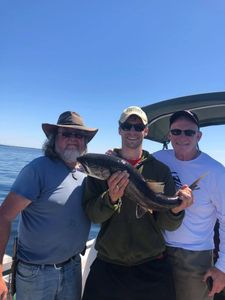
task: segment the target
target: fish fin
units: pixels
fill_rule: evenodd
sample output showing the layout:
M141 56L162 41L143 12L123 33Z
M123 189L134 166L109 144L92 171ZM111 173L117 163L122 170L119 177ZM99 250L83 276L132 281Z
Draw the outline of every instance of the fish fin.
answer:
M163 182L150 181L146 181L147 184L150 188L152 190L156 193L164 193L164 191L165 183Z
M151 209L147 209L137 204L136 207L136 218L140 219L146 212L150 212L152 215L153 211Z
M203 174L198 178L190 185L189 184L189 188L193 191L199 189L198 185L199 181L207 175L208 175L208 172L207 172Z

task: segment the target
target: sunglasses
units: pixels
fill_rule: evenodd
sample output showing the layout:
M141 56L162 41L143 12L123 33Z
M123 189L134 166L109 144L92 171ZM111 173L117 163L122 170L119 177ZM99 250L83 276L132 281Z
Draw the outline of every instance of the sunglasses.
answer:
M177 129L171 129L170 131L172 135L177 136L181 135L183 132L185 135L186 136L191 137L195 135L196 133L196 131L194 130L189 129L185 130Z
M59 135L65 138L69 138L73 137L79 139L81 139L85 136L81 134L76 132L58 132Z
M141 132L147 127L143 124L131 124L127 122L120 124L120 128L125 131L130 131L132 127L133 127L135 131L140 132Z

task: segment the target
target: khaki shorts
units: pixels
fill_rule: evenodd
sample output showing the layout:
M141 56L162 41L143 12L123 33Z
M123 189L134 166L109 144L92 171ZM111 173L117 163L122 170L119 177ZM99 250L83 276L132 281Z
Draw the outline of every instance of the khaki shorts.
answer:
M167 252L169 261L172 266L175 286L176 292L176 300L212 300L212 297L208 297L208 289L206 283L202 281L205 274L209 268L213 266L213 254L212 250L196 251L187 250L179 248L171 247L167 247Z

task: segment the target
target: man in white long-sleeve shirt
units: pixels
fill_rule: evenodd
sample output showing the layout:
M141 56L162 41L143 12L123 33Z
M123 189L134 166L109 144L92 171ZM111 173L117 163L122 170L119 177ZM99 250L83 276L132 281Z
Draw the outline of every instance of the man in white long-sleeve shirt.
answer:
M156 158L169 166L178 189L184 183L190 184L200 176L204 175L198 184L198 188L194 192L194 204L186 209L184 219L181 225L176 231L165 231L165 237L168 248L168 255L173 266L174 278L176 286L177 300L205 300L212 299L213 295L221 291L225 285L225 193L224 189L225 185L225 169L223 165L205 153L200 151L198 145L202 135L199 129L199 120L196 114L190 111L178 111L171 116L170 121L170 125L169 138L174 150L164 150L153 153ZM218 219L220 224L219 234L220 236L220 242L219 257L214 267L213 265L213 251L214 245L213 238L216 219ZM211 292L207 290L206 279L212 277L213 285Z

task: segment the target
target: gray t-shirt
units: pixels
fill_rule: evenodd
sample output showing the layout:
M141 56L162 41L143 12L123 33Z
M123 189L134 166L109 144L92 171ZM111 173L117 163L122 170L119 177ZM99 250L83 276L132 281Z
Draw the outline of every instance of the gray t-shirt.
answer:
M79 253L84 249L88 236L90 228L90 223L82 207L83 187L83 183L85 175L79 171L72 174L71 170L60 160L52 160L47 157L39 157L23 168L12 186L11 191L23 196L32 201L22 212L20 217L19 228L18 258L23 261L38 264L50 264L63 262L74 255Z

